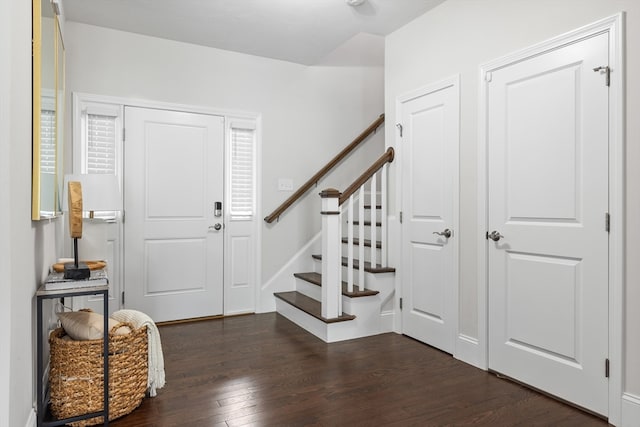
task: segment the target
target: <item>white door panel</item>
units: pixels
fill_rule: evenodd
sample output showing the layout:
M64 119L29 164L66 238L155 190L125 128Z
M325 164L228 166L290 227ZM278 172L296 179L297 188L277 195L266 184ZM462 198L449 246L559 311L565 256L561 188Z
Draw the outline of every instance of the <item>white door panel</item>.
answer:
M403 307L402 311L403 333L453 354L457 329L457 243L455 232L457 220L458 128L459 108L457 78L424 90L400 103L398 116L402 119L402 210L403 214L402 261L403 284L402 289ZM453 230L453 235L449 238L439 235L446 229Z
M603 34L494 71L488 86L488 227L504 236L497 243L488 239L489 319L489 368L601 414L607 415L608 387L604 374L608 335L608 234L605 228L605 215L608 210L608 91L602 75L592 69L608 63L608 37Z
M223 201L224 122L222 117L160 110L125 107L125 120L127 138L125 144L125 259L126 307L146 312L156 321L163 321L223 314L223 228L215 230L214 225L221 221L213 215L215 201Z
M446 289L441 285L446 277L446 271L444 271L447 264L442 245L430 245L413 243L411 249L411 263L412 267L411 274L414 279L414 286L412 287L411 304L407 304L407 308L410 308L410 315L415 316L422 316L439 324L443 323L447 313L445 309ZM426 280L433 282L437 286L424 286ZM411 330L411 326L406 329Z

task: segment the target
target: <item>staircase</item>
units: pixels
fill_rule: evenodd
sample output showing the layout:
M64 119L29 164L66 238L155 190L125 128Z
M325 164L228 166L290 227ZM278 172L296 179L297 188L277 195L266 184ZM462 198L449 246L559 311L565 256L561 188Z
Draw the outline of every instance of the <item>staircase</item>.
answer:
M373 335L393 330L393 304L395 268L387 266L387 216L386 212L387 176L387 164L393 160L394 153L391 147L350 186L342 193L334 189L327 189L322 192L322 254L312 255L314 271L295 273L296 291L274 293L277 312L327 342L333 342Z

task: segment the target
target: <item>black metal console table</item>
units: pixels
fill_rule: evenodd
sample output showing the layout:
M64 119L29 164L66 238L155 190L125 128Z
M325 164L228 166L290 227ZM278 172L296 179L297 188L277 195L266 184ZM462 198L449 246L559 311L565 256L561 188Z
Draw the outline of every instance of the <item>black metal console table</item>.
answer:
M64 425L68 423L96 417L103 416L104 425L108 427L109 411L109 397L108 324L108 285L104 285L91 287L79 287L66 289L52 290L47 290L43 284L36 292L37 322L37 387L36 391L37 395L37 426L48 427ZM103 411L95 412L59 420L51 419L45 420L45 414L48 408L48 394L47 389L43 383L44 367L43 345L43 320L42 305L44 300L78 296L99 295L100 293L103 297L104 315L104 323L103 327L104 335L103 339L104 343L103 353L104 361L104 400Z

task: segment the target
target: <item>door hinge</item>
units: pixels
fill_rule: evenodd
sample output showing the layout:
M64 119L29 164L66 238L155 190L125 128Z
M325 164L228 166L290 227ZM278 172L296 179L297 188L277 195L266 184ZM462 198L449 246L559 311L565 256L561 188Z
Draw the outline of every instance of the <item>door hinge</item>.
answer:
M403 125L399 123L397 123L396 126L399 130L400 134L401 139L403 136Z
M121 293L121 303L123 307L125 303L125 293L123 290Z
M607 211L607 213L605 213L605 228L606 232L610 232L610 215Z
M605 377L608 378L609 378L610 374L610 363L608 358L606 359L605 360Z
M403 308L403 298L399 298L399 307L401 311Z
M606 86L610 86L610 73L611 71L609 66L601 66L593 68L593 71L596 72L604 71L606 76L606 81L605 79Z
M125 140L125 136L126 134L125 129L123 126L122 133L122 139L124 143Z
M487 82L491 82L492 80L492 72L486 72L485 77L485 81Z
M401 225L403 222L403 213L401 210L399 213L399 221Z

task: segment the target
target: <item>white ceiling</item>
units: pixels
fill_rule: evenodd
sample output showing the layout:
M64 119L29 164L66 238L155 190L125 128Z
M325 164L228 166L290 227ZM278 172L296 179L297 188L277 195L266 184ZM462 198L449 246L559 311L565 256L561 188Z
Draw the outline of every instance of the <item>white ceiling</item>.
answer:
M63 0L63 10L67 20L179 41L309 65L354 62L379 65L383 58L384 44L383 37L436 6L445 0L366 0L362 5L354 7L347 5L345 0Z

